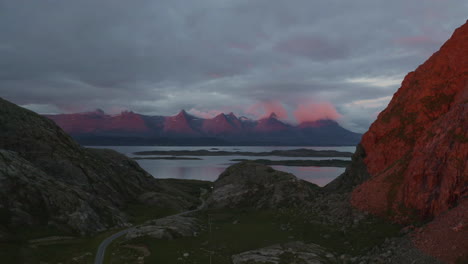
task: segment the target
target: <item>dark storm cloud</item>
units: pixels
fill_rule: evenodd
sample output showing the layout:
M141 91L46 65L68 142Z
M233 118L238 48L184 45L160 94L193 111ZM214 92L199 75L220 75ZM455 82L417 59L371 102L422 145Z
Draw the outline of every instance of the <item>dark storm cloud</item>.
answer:
M452 0L398 0L394 1L372 0L341 1L337 0L318 1L304 0L205 0L193 1L171 0L59 0L0 0L0 96L40 112L64 112L90 110L99 107L111 112L127 109L150 114L173 114L182 108L204 111L215 110L241 112L259 101L279 101L291 112L301 100L325 101L333 103L343 117L340 121L343 125L356 130L364 130L386 104L407 72L412 70L440 47L454 29L465 22L468 4Z

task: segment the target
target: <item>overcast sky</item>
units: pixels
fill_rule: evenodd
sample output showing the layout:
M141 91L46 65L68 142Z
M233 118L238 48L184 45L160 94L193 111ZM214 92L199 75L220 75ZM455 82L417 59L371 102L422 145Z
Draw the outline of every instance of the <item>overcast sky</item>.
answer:
M65 113L94 110L98 107L112 114L126 109L145 114L172 115L183 109L198 115L209 116L221 111L256 117L275 111L284 119L291 120L325 117L337 119L345 127L355 131L363 132L387 104L407 73L422 63L445 42L456 28L465 23L468 13L468 1L458 0L256 0L0 0L0 96L40 113Z

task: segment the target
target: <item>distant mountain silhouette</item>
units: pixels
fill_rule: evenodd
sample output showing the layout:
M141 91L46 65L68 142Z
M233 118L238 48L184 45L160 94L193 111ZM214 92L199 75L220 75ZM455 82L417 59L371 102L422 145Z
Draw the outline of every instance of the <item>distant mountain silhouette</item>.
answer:
M269 117L258 120L252 120L245 117L238 118L234 113L226 114L222 113L210 119L201 118L191 115L184 110L173 116L148 116L126 111L116 115L109 115L100 110L92 112L70 114L46 115L82 144L89 145L223 145L353 145L359 142L361 135L347 130L342 127L336 122L332 120L321 120L293 125L280 121L275 113L271 113Z

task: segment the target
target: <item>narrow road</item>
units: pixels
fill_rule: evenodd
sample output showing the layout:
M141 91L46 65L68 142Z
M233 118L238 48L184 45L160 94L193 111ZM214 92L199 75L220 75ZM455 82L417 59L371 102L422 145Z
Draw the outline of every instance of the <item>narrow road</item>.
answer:
M134 226L118 232L108 237L104 240L101 243L98 248L95 259L95 264L104 264L105 252L108 246L116 239L124 235L133 229L137 227L138 226ZM200 196L201 205L196 208L197 209L182 212L180 213L169 216L165 216L167 217L180 216L186 215L200 210L204 208L205 204L205 200L203 200ZM201 196L203 196L207 191L208 190L203 189Z
M104 262L105 252L107 247L116 239L124 235L132 229L135 227L131 227L131 228L126 229L116 233L107 238L102 242L101 243L98 248L95 259L95 264L101 264Z

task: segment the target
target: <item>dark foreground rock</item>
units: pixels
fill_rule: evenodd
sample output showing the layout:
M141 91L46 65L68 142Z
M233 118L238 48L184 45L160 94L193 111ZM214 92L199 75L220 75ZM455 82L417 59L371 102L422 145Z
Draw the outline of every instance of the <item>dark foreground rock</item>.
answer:
M199 202L197 196L178 191L167 182L161 183L140 168L136 162L112 150L82 148L50 120L0 98L0 147L1 153L0 168L0 229L11 232L20 227L28 226L35 227L53 227L58 229L81 233L94 233L108 228L128 225L124 211L128 204L144 203L161 207L171 206L180 209L188 208Z
M182 237L186 237L195 236L200 232L201 226L198 219L192 217L180 216L171 216L167 217L150 221L129 231L126 236L126 239L132 239L140 237L150 237L160 239L173 239Z
M66 227L73 230L66 231L77 231L81 233L86 233L90 231L100 231L112 224L123 225L126 221L126 217L108 200L96 197L75 186L69 185L54 179L14 152L4 150L0 150L0 195L2 218L0 223L14 229L26 226L46 226L60 228Z
M214 189L211 195L207 201L207 206L211 208L238 208L242 207L259 209L287 207L291 206L298 207L317 196L319 189L317 185L301 180L291 174L275 170L267 166L250 162L242 162L226 169L214 183Z
M412 242L410 236L405 236L401 237L390 238L386 239L384 243L376 246L370 250L364 255L355 257L355 263L372 264L399 264L403 263L424 264L440 264L444 263L435 258L430 256L426 254L422 251L417 248Z
M245 252L232 256L232 260L233 264L249 264L253 263L272 264L281 264L304 263L311 264L334 263L338 263L338 257L318 245L312 244L306 244L302 242L291 242L283 244L279 244L255 250Z

